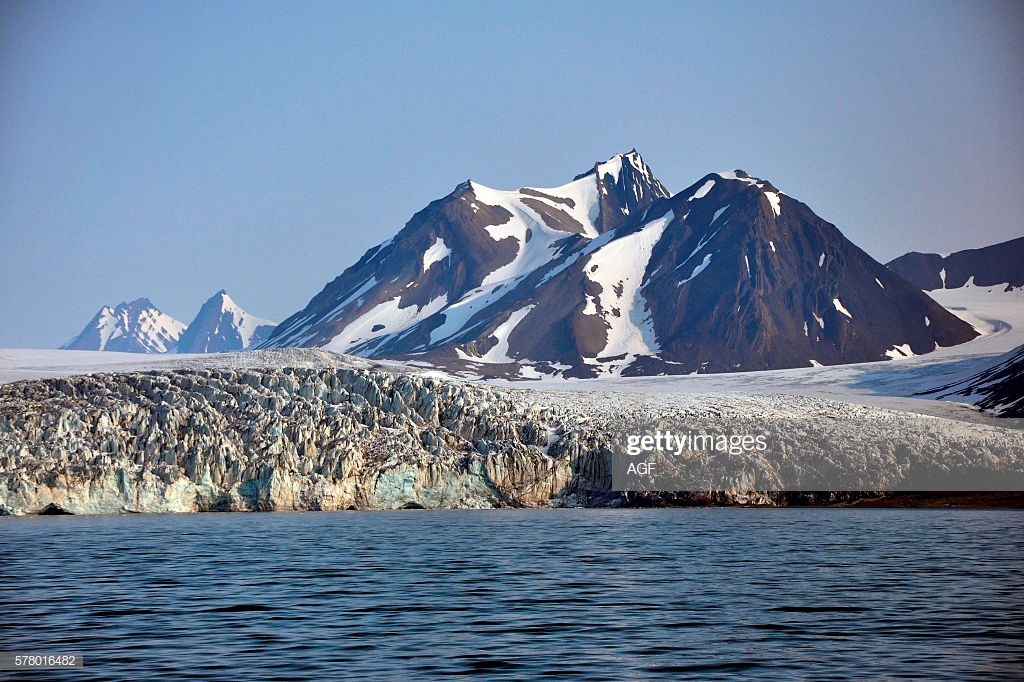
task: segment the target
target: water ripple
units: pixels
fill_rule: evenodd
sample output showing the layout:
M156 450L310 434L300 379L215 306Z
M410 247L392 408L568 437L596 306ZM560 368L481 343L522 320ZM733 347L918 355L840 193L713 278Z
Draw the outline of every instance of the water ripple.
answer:
M492 679L552 678L593 680L764 677L816 679L916 677L947 680L1021 678L1024 628L1024 515L1015 511L896 510L768 510L688 509L282 514L230 514L0 519L0 650L82 651L88 665L74 679L405 679L479 675ZM32 679L66 679L57 673Z

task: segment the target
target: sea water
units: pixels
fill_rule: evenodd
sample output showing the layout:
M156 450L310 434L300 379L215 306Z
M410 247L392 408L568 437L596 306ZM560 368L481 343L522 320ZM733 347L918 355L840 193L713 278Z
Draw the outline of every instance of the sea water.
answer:
M83 670L37 673L0 672L14 679L261 679L411 679L476 674L496 679L804 678L815 679L911 677L949 680L1019 678L1024 674L1024 513L1017 511L873 509L726 509L431 511L0 518L0 652L80 652L86 660Z

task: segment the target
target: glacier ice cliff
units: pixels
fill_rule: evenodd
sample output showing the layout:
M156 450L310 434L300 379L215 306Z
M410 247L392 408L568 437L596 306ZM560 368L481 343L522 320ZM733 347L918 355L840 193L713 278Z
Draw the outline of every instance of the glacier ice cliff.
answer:
M608 455L574 432L549 445L549 426L560 419L556 411L489 388L363 369L204 369L82 376L22 382L0 387L0 513L35 513L54 508L72 513L175 512L218 510L312 510L534 506L560 499L584 504L609 495Z
M612 493L611 438L621 424L662 418L738 416L767 422L794 416L829 425L839 437L864 446L808 461L808 467L855 475L869 458L885 480L897 486L911 471L944 473L963 465L1019 479L1024 468L1024 434L797 395L647 396L520 389L371 367L353 362L341 366L211 365L30 380L0 386L0 514L311 510L591 506L657 502L666 496ZM755 492L781 490L781 463L765 460L710 457L688 461L713 473L717 466L737 486L667 496L677 504L785 504L794 502L793 494ZM858 494L806 494L802 501L843 501ZM941 460L925 461L915 453L927 438Z

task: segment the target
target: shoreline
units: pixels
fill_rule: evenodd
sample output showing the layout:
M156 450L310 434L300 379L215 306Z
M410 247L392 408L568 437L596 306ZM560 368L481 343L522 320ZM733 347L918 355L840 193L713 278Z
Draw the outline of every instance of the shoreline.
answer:
M179 512L143 512L126 510L114 513L77 514L63 510L52 504L39 512L0 515L0 519L48 516L73 516L96 517L141 515L213 514L318 513L349 513L413 512L420 511L443 512L478 511L484 512L566 510L581 510L700 509L755 509L759 510L814 509L895 509L1024 510L1024 491L939 492L922 491L918 492L896 492L879 495L868 493L857 499L830 502L801 499L798 493L781 493L791 498L786 504L758 504L699 502L691 500L640 498L629 503L594 506L555 506L517 507L511 506L477 509L453 507L429 508L410 506L392 509L224 510L203 510ZM762 492L762 495L770 496L778 493Z

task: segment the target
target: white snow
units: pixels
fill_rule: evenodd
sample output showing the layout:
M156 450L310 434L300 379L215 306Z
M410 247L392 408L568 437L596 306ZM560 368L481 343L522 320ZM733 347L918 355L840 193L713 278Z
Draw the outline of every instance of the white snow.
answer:
M905 397L913 393L957 381L991 365L993 359L1024 343L1024 291L1005 292L995 289L978 287L934 292L932 297L986 334L972 342L900 360L898 373L887 361L727 374L703 374L628 378L605 375L599 380L576 380L549 376L529 383L530 389L555 389L568 400L575 400L574 393L601 391L602 400L610 404L631 405L638 400L661 406L681 404L702 404L711 396L729 395L732 399L777 416L787 404L804 399L785 396L806 396L957 418L976 419L975 410L951 402ZM308 366L296 364L296 354L309 355L309 361L322 362L327 353L318 350L292 349L209 355L147 355L131 353L21 349L0 349L0 382L108 371L134 371L202 366L233 367L262 366ZM451 375L429 368L425 370L415 363L387 363L394 368L447 378ZM330 355L332 366L370 366L362 359ZM558 375L570 367L559 364L549 364ZM535 378L535 368L522 373Z
M940 271L940 277L942 284L942 288L945 289L946 287L946 272L944 267Z
M811 366L814 367L823 367L824 365L818 361L814 359L810 359L809 361Z
M924 316L924 319L926 326L930 326L931 323L929 318L926 314L926 316Z
M149 353L165 353L172 349L186 329L185 324L162 312L145 299L138 299L129 303L122 302L115 307L104 306L95 319L94 327L99 337L99 350L106 350L111 342L128 335ZM67 343L77 340L77 336Z
M744 259L748 276L749 277L751 273L750 270L748 255L744 254Z
M599 213L599 201L596 177L591 174L561 187L553 188L523 188L556 198L570 199L575 206L516 191L495 190L472 181L471 187L477 199L484 204L503 207L512 216L505 223L484 228L493 239L499 240L511 237L518 243L517 253L511 262L489 273L478 287L443 309L444 322L430 332L430 343L435 344L466 330L466 326L475 314L508 294L520 280L538 268L550 264L563 241L577 236L573 233L549 228L538 211L523 203L523 199L534 200L567 213L583 226L583 236L592 240L590 245L599 246L613 237L613 232L599 236L596 223ZM563 263L562 270L574 261ZM527 231L532 237L527 241Z
M649 355L657 353L660 349L655 337L651 315L639 289L653 249L668 224L675 217L671 210L665 216L645 224L639 231L621 237L607 244L590 255L585 271L587 279L601 286L601 292L597 297L603 319L608 326L606 345L595 357L622 355Z
M406 329L414 323L426 318L442 309L447 303L447 295L442 295L422 306L412 305L402 308L400 304L401 296L396 296L371 308L350 323L323 348L337 352L347 352L357 345L371 339L395 333ZM371 330L377 325L384 325L380 330Z
M821 329L824 329L824 320L816 313L812 313L813 318L814 317L818 324Z
M562 202L557 202L530 194L519 194L518 198L527 198L542 202L551 207L567 214L583 227L583 236L594 239L599 234L596 225L599 217L600 209L598 185L593 175L589 175L560 187L550 188L523 188L557 198L570 200L573 205Z
M822 268L825 259L825 255L826 254L822 253L819 258L818 262L818 266Z
M708 180L691 196L689 200L700 199L704 198L708 194L715 184L715 180Z
M764 192L765 197L768 199L776 216L781 216L781 206L779 194L774 192Z
M805 336L809 338L809 333L807 321L805 320L803 323L803 329Z
M179 367L185 361L211 357L204 354L151 354L105 351L57 350L45 349L9 349L0 349L0 383L55 376L66 376L102 372L125 371L140 371L164 367L171 368Z
M915 356L909 344L904 344L900 345L894 345L892 349L885 351L886 356L892 359L898 359L914 357Z
M488 274L480 285L484 287L508 281L521 279L540 266L550 263L560 242L573 236L573 234L548 227L538 213L521 201L519 193L491 189L474 182L472 188L478 199L487 205L503 207L512 215L504 224L484 227L490 236L497 241L511 237L518 241L518 252L512 261ZM526 238L528 230L532 236L528 243ZM592 227L592 232L596 235L596 228Z
M709 226L714 224L723 213L729 208L731 204L730 204L716 210Z
M443 323L431 331L430 343L434 344L465 331L473 315L510 293L521 280L537 269L552 264L566 240L579 238L575 232L549 227L543 216L566 214L580 225L580 233L591 242L548 272L541 284L614 238L614 232L600 234L597 226L600 214L598 179L610 174L618 181L624 163L629 163L634 172L653 183L657 182L638 154L617 155L598 166L597 173L591 173L565 185L553 188L524 188L514 191L496 190L471 180L470 187L473 194L471 205L475 210L482 204L504 208L511 216L502 223L482 227L494 241L513 239L516 244L516 252L512 261L487 274L479 287L438 311L443 317ZM423 320L424 313L391 317L383 334L395 334ZM439 238L423 256L424 270L451 254L451 248ZM362 285L328 315L337 315L377 283L371 279ZM341 348L348 347L355 339L349 337L338 342ZM355 335L364 340L373 337L360 332ZM634 194L638 196L639 190L634 186Z
M884 285L880 282L880 281L876 276L875 280L879 287L885 289Z
M713 233L702 238L695 249L684 259L677 265L675 269L680 269L685 265L707 245L721 230L721 227Z
M713 254L706 254L702 262L695 267L690 276L680 281L676 286L681 286L697 277L709 264Z
M438 237L436 241L423 253L423 271L426 272L434 262L438 262L450 256L452 252L441 237Z
M537 305L532 304L511 313L507 320L498 326L491 335L497 339L498 343L487 351L483 356L479 357L478 361L486 363L497 364L516 362L516 360L508 356L509 346L509 336L516 327Z
M852 320L852 316L846 308L844 307L839 298L835 298L831 300L837 311L844 315Z
M232 316L232 323L240 335L243 349L247 349L251 344L252 338L257 328L261 326L276 326L276 322L251 315L244 310L227 294L223 292L221 311Z
M470 291L458 301L445 308L441 313L444 318L444 322L432 330L430 336L430 344L433 345L449 338L464 330L470 319L477 313L501 298L510 291L511 287L503 285L489 287L483 287Z
M776 252L776 248L773 241L771 240L769 240L769 244L773 253Z
M743 182L750 185L756 185L760 182L764 182L756 178L741 178L733 171L722 171L715 174L725 180L733 180Z
M611 175L613 178L613 183L617 183L622 170L623 155L616 155L607 161L597 166L597 175L602 178L606 175Z
M945 289L926 292L930 297L951 312L973 326L983 336L968 343L942 350L942 352L955 352L959 349L978 348L981 353L1002 354L1024 343L1024 290L1005 291L999 286L987 288L978 287Z
M328 313L324 317L325 320L332 320L336 318L348 304L355 300L376 285L379 282L375 276L371 276L364 282L353 292L339 303ZM293 324L289 328L297 326ZM303 323L303 320L298 321Z
M139 332L136 336L156 352L162 353L168 351L186 329L186 325L169 316L153 308L141 312L138 319Z

